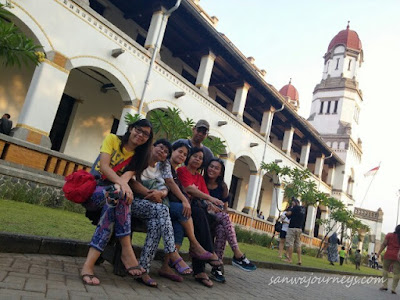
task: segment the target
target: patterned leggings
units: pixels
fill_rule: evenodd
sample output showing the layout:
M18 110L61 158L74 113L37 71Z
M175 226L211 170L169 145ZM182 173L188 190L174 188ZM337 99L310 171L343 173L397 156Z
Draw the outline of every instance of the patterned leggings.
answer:
M216 214L216 218L215 237L215 242L214 247L217 255L222 261L223 257L226 243L227 240L232 250L238 248L238 244L234 227L229 218L228 214L224 212L220 212Z
M129 205L123 200L119 200L117 206L111 206L107 204L103 191L108 186L97 186L92 196L84 205L88 211L94 211L98 210L102 207L101 216L89 246L92 247L101 252L103 251L109 240L114 228L116 237L123 237L131 234L131 205Z
M148 200L139 199L135 199L132 203L132 216L142 219L145 219L147 223L147 233L145 242L139 262L141 266L149 272L151 261L153 260L157 250L160 239L162 236L164 243L164 253L171 253L175 252L176 248L175 249L174 233L168 207L166 205L159 203L155 203Z

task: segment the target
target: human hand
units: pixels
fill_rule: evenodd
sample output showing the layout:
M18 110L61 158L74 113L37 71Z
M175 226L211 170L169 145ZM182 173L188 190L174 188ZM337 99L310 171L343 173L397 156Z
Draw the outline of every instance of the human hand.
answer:
M218 206L223 206L224 204L222 201L217 198L212 197L210 201L212 203Z
M164 194L164 192L163 191L155 190L149 190L148 194L146 195L144 199L146 199L156 203L162 203L163 198Z
M115 184L116 191L121 192L121 194L123 198L127 203L129 205L132 203L133 199L133 193L130 187L127 183L121 183L119 184Z
M190 218L191 216L191 206L188 200L182 202L183 208L182 214L187 218Z

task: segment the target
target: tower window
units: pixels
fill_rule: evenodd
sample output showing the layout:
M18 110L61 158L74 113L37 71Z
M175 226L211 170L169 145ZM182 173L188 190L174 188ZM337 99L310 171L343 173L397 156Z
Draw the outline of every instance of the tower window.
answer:
M326 114L329 114L330 113L331 101L328 101L327 109Z
M321 104L319 114L322 114L323 112L324 104L325 103L321 101Z
M335 70L338 70L339 66L339 64L340 58L337 58L336 66Z
M330 72L329 71L329 69L330 61L328 61L326 69L326 73Z
M338 100L335 101L334 109L333 113L336 114L337 113L338 105Z
M352 70L351 69L351 64L352 60L350 58L348 66L348 71Z

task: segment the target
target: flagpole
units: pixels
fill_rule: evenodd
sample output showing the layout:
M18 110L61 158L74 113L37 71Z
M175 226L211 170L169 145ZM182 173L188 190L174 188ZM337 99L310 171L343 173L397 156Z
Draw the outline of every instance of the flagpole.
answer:
M379 172L381 163L381 161L378 166L378 170L376 172L373 176L369 184L365 194L362 201L361 200L360 208L362 208L362 205L364 201L365 200L370 188L375 177L378 172Z

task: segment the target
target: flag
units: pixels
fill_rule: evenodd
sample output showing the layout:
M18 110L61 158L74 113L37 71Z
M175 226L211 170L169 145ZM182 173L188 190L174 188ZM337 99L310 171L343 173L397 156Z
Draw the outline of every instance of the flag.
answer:
M380 167L381 166L378 166L370 170L364 174L365 177L372 176L374 176L378 171Z

